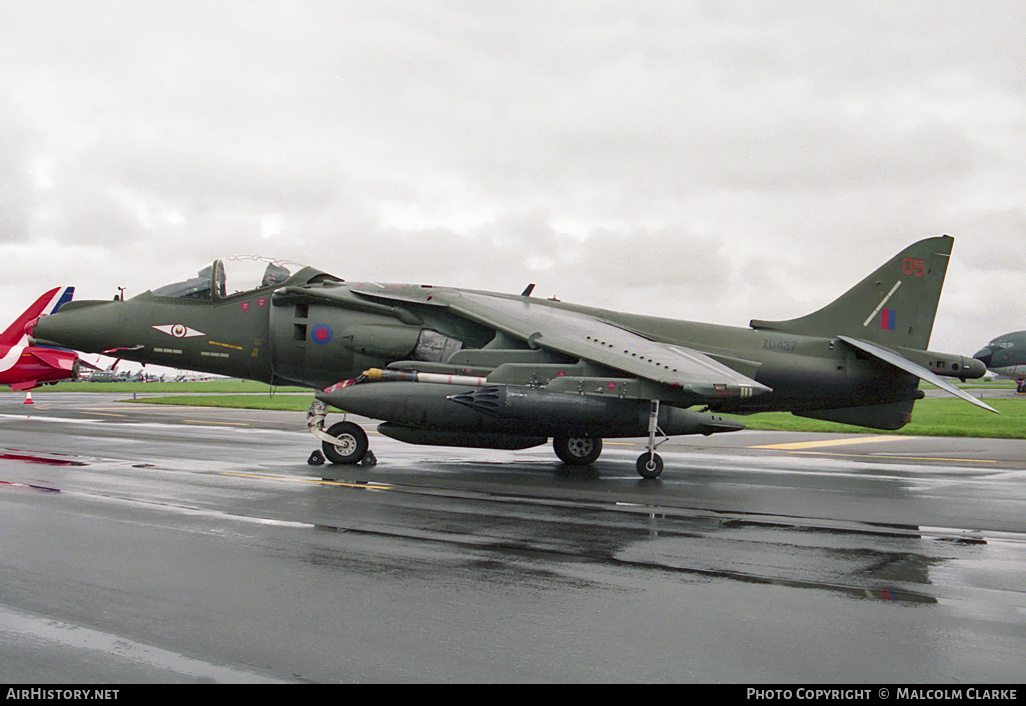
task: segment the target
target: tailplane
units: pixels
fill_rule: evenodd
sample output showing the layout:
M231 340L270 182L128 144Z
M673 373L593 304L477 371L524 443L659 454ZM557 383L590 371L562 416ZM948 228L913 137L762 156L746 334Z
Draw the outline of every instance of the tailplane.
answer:
M54 288L43 294L0 334L0 349L7 350L24 342L27 337L26 329L28 325L40 316L55 313L59 308L72 299L74 291L74 287L67 286Z
M920 241L908 247L834 301L817 311L799 318L783 321L752 320L751 326L756 329L765 329L819 337L846 336L892 348L927 349L930 338L954 238L946 235Z

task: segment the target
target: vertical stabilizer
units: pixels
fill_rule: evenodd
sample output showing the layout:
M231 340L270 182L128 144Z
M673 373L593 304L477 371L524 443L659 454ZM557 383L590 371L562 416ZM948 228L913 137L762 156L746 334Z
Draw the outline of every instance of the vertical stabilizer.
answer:
M74 287L59 287L50 290L43 294L0 334L0 349L7 350L24 342L27 337L26 330L27 325L42 315L46 315L54 313L64 304L71 300L74 292Z
M799 318L783 321L751 321L752 328L774 330L802 335L829 337L842 335L892 348L927 349L954 239L946 235L920 241L908 247L834 301L817 311Z

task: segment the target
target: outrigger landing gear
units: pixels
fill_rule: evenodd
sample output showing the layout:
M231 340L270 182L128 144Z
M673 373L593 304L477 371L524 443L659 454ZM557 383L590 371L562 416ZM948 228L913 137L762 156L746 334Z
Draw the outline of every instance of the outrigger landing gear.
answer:
M669 438L658 427L659 400L652 400L650 409L649 422L649 435L647 447L647 451L640 456L636 463L636 469L643 478L650 479L655 479L661 474L663 467L663 462L660 456L654 450ZM657 444L655 438L657 433L662 434L663 437Z
M349 421L338 422L325 431L324 424L328 406L319 400L314 400L307 412L307 424L311 433L322 441L323 458L316 450L307 461L312 465L320 465L325 458L333 464L348 465L360 464L365 465L375 465L376 459L369 449L369 442L366 432L358 425Z

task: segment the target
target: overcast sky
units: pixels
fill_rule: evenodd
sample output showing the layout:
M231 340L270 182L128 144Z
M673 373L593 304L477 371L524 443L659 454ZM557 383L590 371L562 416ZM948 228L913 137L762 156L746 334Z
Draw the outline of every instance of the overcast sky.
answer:
M72 283L79 298L108 299L122 286L130 296L175 280L218 257L253 252L310 264L349 280L406 281L517 292L536 281L536 294L590 305L732 325L801 315L827 303L915 239L948 233L956 242L930 348L969 355L998 334L1026 327L1026 4L1019 0L868 2L583 1L489 2L178 0L0 0L0 309L3 326L48 287Z

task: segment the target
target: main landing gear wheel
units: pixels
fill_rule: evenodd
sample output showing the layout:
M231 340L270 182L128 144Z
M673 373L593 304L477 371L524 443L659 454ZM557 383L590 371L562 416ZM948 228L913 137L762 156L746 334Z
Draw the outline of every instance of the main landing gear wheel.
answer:
M641 455L637 460L636 465L637 472L645 479L655 479L660 475L663 469L663 462L659 454L646 452Z
M554 441L554 448L556 455L568 466L584 466L592 464L600 456L602 449L602 439L589 437L556 437Z
M333 464L351 465L360 463L368 451L369 444L367 435L361 427L351 422L338 422L327 429L327 434L335 438L335 442L322 441L322 449L325 457Z

